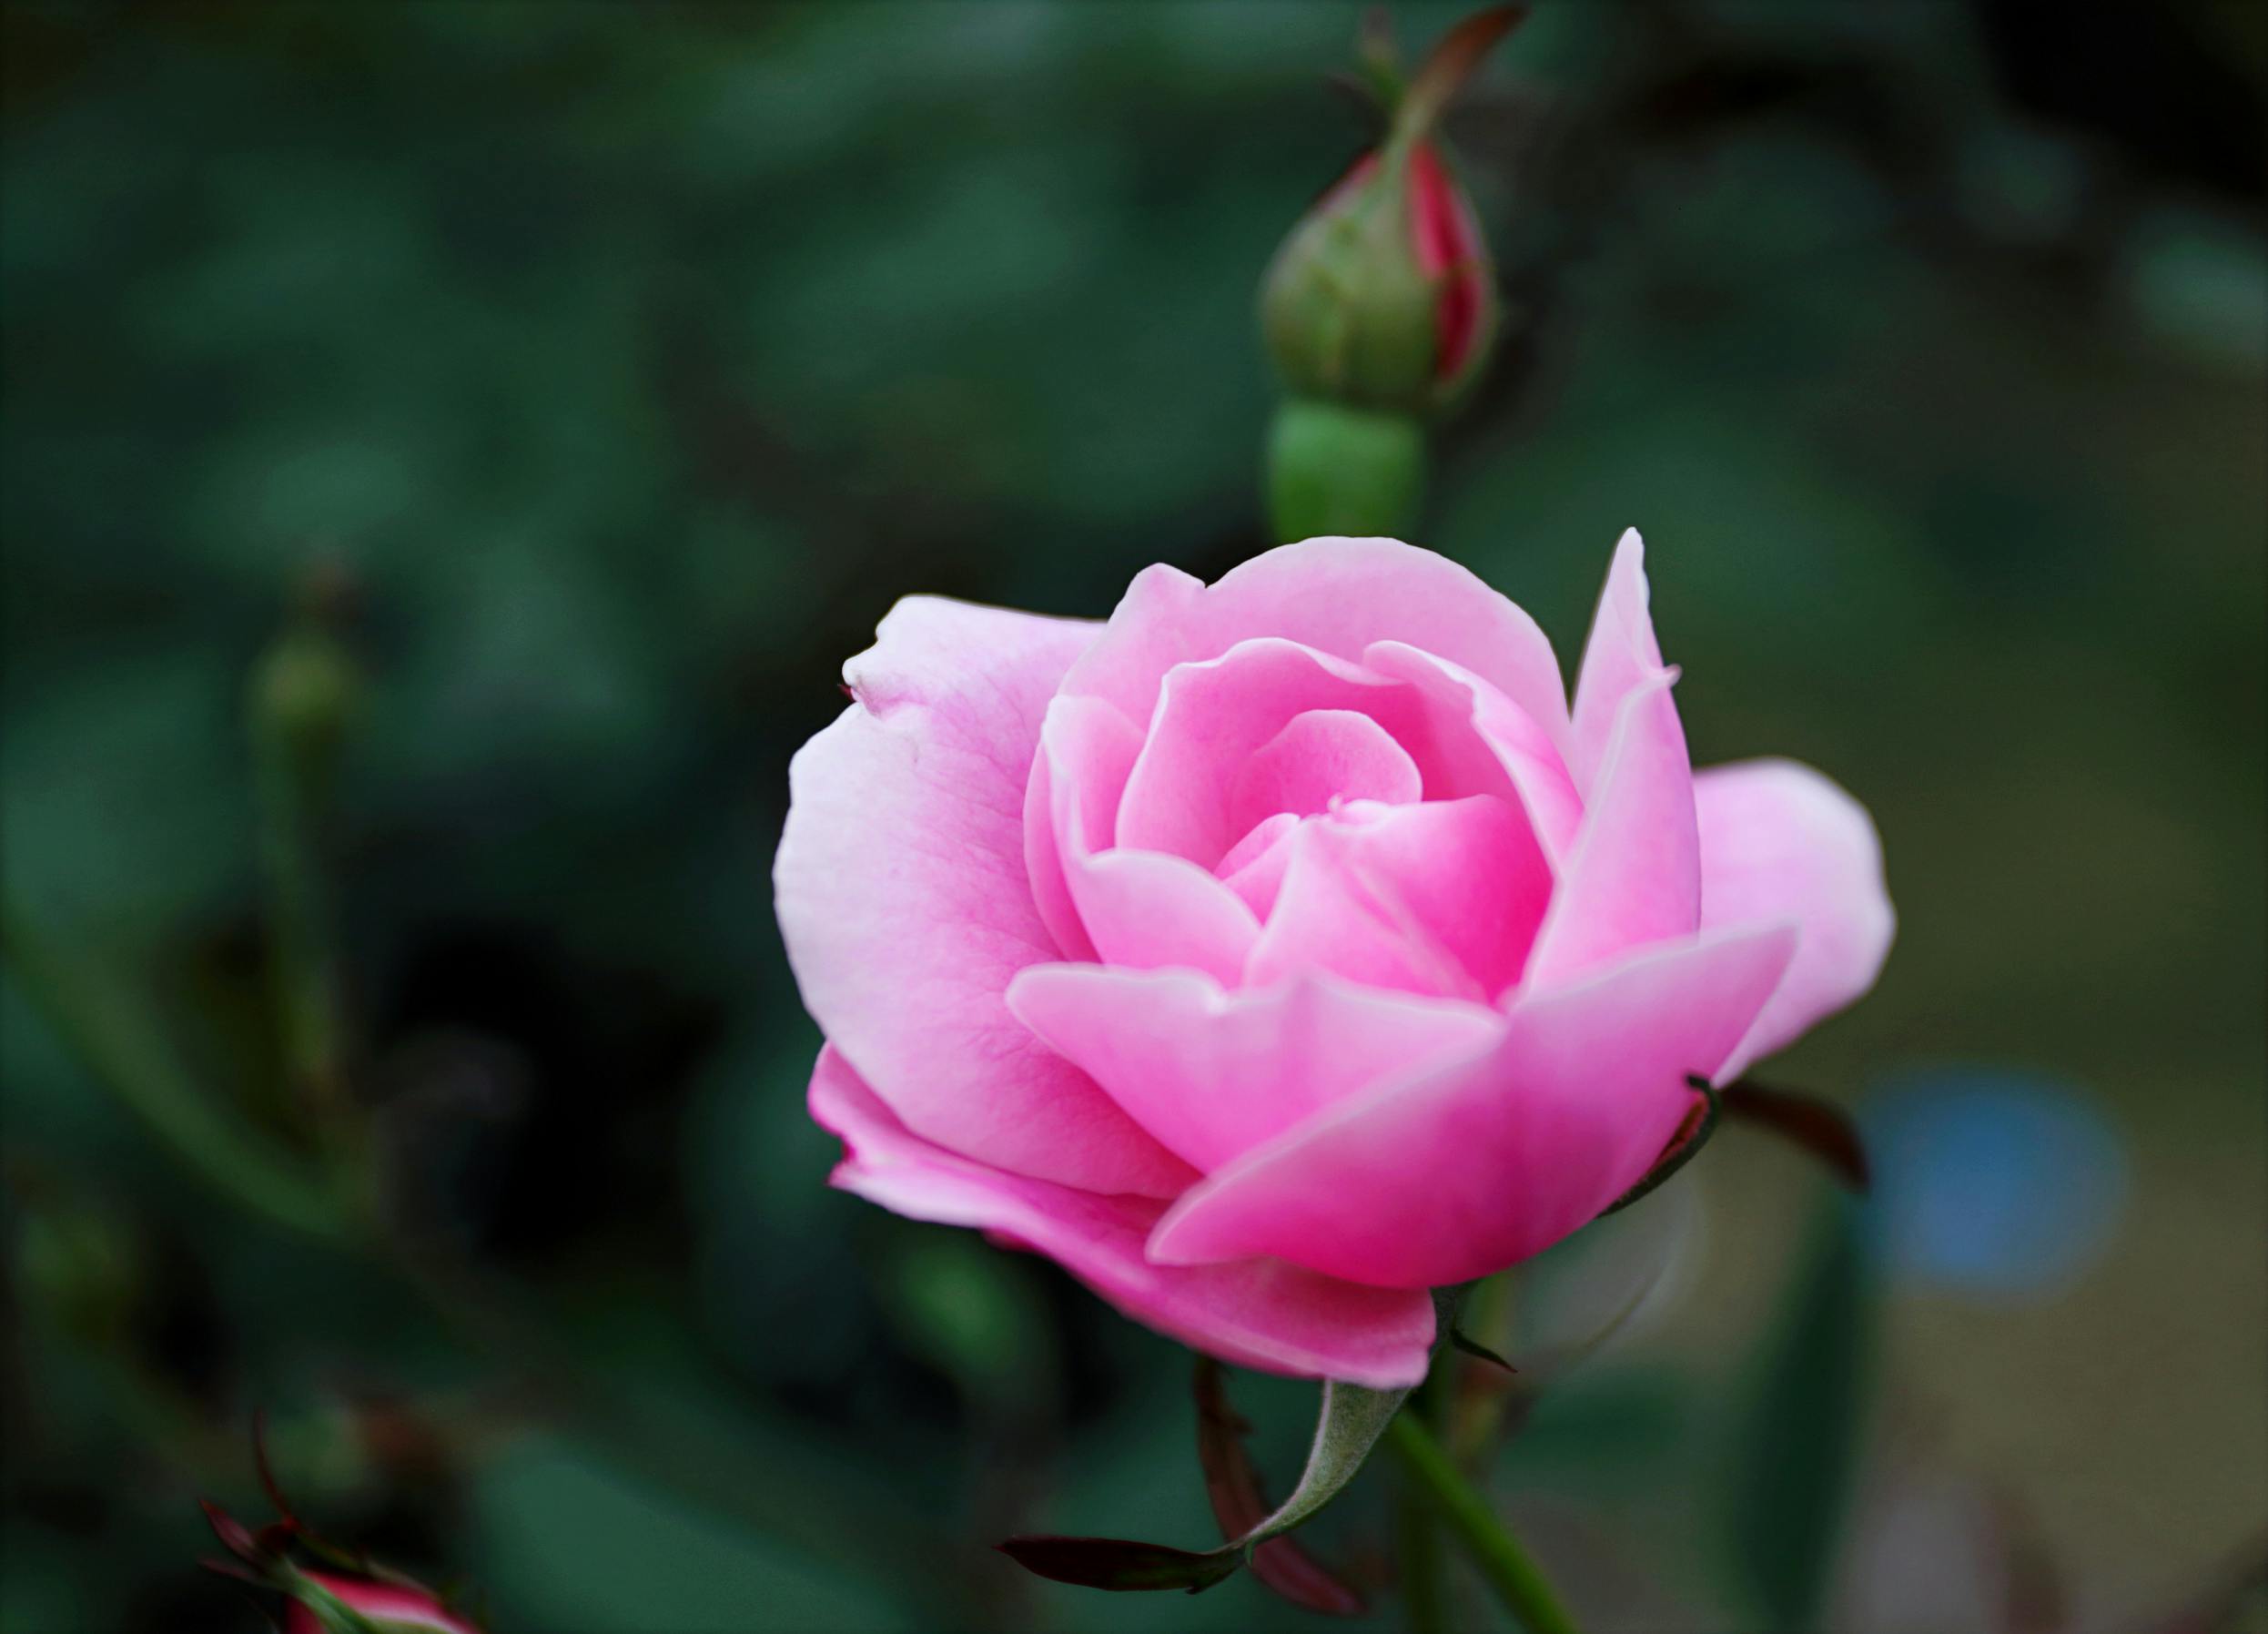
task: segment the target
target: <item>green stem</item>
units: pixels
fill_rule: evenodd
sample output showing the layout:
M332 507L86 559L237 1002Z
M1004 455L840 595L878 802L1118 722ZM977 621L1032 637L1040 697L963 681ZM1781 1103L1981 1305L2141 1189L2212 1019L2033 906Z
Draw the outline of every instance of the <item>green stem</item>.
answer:
M1459 1537L1480 1572L1504 1605L1530 1634L1577 1634L1576 1625L1536 1563L1446 1455L1438 1441L1419 1417L1406 1412L1396 1416L1385 1438L1401 1460L1408 1476L1425 1489L1447 1526Z
M312 1236L336 1239L346 1234L347 1222L337 1194L313 1180L289 1153L203 1095L143 1005L97 969L47 940L11 899L0 899L0 956L14 971L25 994L94 1079L116 1097L184 1167L219 1193L252 1213Z
M1429 1492L1405 1470L1400 1481L1396 1521L1399 1571L1404 1614L1412 1634L1446 1634L1460 1624L1457 1585L1451 1580L1439 1517ZM1412 1395L1403 1412L1438 1435L1449 1417L1459 1392L1463 1356L1445 1344L1436 1350L1426 1378Z
M349 655L319 614L305 609L294 616L261 658L252 675L248 718L253 757L272 976L283 1059L301 1112L339 1167L353 1168L359 1143L348 1080L348 1040L342 959L337 942L337 902L328 847L342 732L353 714L356 677Z

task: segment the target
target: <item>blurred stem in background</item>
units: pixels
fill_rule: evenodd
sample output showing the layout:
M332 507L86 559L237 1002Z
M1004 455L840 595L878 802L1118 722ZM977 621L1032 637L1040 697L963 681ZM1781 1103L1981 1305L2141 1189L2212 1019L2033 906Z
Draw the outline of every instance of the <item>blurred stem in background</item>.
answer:
M46 936L12 898L0 898L0 949L29 1000L98 1084L110 1091L188 1172L243 1211L306 1235L342 1243L350 1235L342 1199L271 1138L224 1107L195 1081L145 1000L88 959L66 951Z
M248 691L247 716L260 819L260 858L265 876L268 957L285 1071L300 1115L342 1180L361 1175L359 1119L349 1079L349 1028L332 854L340 751L360 705L362 676L341 635L355 591L342 566L328 560L316 562L299 586L286 624L256 664Z
M152 998L49 938L12 898L0 897L0 951L30 1000L86 1071L141 1122L170 1157L233 1207L328 1244L405 1283L461 1344L529 1394L566 1434L584 1440L620 1470L808 1558L902 1583L910 1607L928 1619L948 1609L955 1627L997 1623L1000 1605L976 1557L894 1491L811 1472L817 1449L770 1446L783 1433L743 1413L743 1423L650 1399L599 1365L535 1302L412 1240L382 1205L380 1164L351 1082L346 965L337 931L339 903L331 850L340 749L359 705L362 679L340 636L352 588L337 568L320 563L302 583L284 627L258 660L248 682L247 712L261 827L275 1023L296 1105L281 1110L316 1136L319 1162L287 1147L187 1067ZM143 1441L203 1484L228 1460L230 1437L137 1360L117 1333L79 1335L89 1372ZM788 1487L742 1478L741 1469L787 1466L805 1472ZM744 1456L719 1457L720 1449L754 1439ZM1034 1388L1023 1404L1035 1411L1048 1391Z
M181 1165L236 1207L357 1255L372 1254L409 1284L463 1345L526 1387L568 1434L583 1437L621 1470L811 1558L869 1568L886 1560L918 1610L929 1615L949 1605L981 1625L987 1590L967 1554L904 1499L880 1487L845 1488L839 1471L823 1479L811 1473L812 1457L754 1459L765 1467L785 1460L805 1470L792 1488L741 1479L716 1451L743 1432L645 1403L582 1359L575 1345L523 1299L377 1231L299 1162L195 1083L144 1003L46 941L11 902L0 903L5 956L29 998L95 1078L133 1112ZM214 1439L187 1435L177 1405L153 1395L139 1378L107 1371L122 1412L148 1429L153 1446L198 1448L191 1474L209 1473Z

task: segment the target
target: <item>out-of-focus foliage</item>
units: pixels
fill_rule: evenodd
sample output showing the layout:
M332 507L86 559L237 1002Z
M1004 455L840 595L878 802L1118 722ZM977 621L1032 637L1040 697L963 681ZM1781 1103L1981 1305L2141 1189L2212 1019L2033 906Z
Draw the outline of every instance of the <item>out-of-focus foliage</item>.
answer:
M278 1233L186 1179L68 1056L13 975L0 988L9 1264L0 1626L28 1630L252 1629L252 1613L197 1571L199 1490L251 1507L245 1422L264 1403L285 1482L330 1533L487 1589L499 1629L1249 1627L1292 1619L1241 1578L1196 1600L1085 1596L1024 1580L983 1546L1019 1527L1210 1542L1180 1355L1029 1257L986 1251L825 1191L833 1144L801 1111L813 1049L772 929L767 873L792 749L841 705L834 676L896 594L917 589L1095 615L1151 560L1213 575L1256 548L1266 382L1252 298L1271 247L1371 134L1319 81L1347 58L1357 6L1238 4L133 5L9 5L0 233L5 882L49 937L146 990L192 1067L248 1118L282 1126L289 1091L268 1017L248 680L312 554L342 558L361 584L362 703L340 761L339 870L358 1092L375 1109L388 1207L428 1280ZM1879 814L1902 929L1882 990L1779 1074L1847 1098L1918 1061L2058 1086L2124 1155L2081 1264L2036 1299L1909 1275L1892 1242L1873 1406L1852 1425L1851 1559L1879 1563L1917 1467L2005 1495L2081 1609L2177 1601L2263 1519L2263 717L2268 268L2258 134L2268 43L2255 5L1593 4L1544 5L1448 125L1496 248L1508 313L1504 355L1443 448L1423 534L1526 604L1571 653L1616 532L1640 524L1697 758L1784 751L1831 769ZM1767 1142L1727 1134L1687 1172L1701 1234L1630 1334L1539 1398L1500 1482L1594 1620L1724 1626L1757 1611L1726 1515L1781 1289L1823 1184ZM1296 1462L1312 1389L1239 1378L1279 1488ZM1360 1495L1324 1519L1318 1546L1373 1578L1381 1515ZM1771 1560L1767 1593L1835 1596L1857 1568ZM1989 1234L2000 1171L1962 1146ZM1456 15L1427 5L1400 18L1416 42Z

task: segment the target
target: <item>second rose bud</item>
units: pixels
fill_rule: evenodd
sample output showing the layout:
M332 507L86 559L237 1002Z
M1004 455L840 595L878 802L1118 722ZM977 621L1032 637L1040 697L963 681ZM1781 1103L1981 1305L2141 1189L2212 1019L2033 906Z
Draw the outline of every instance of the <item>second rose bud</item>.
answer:
M1265 343L1286 394L1270 434L1268 485L1271 523L1280 541L1326 534L1385 534L1408 532L1424 487L1426 425L1456 402L1484 366L1496 331L1498 307L1493 268L1475 213L1432 127L1440 112L1483 54L1512 25L1508 14L1484 13L1444 37L1406 91L1391 90L1388 134L1293 228L1264 277L1260 310Z

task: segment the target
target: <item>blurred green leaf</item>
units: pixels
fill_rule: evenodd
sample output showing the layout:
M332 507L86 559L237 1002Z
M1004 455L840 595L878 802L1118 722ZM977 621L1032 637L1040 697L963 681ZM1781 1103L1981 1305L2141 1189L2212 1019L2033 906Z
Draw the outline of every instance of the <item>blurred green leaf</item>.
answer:
M1771 1337L1756 1360L1746 1408L1736 1423L1736 1466L1726 1514L1735 1558L1768 1628L1790 1629L1817 1628L1822 1598L1833 1568L1858 1458L1870 1386L1877 1303L1874 1269L1865 1248L1857 1208L1838 1197L1818 1211Z

